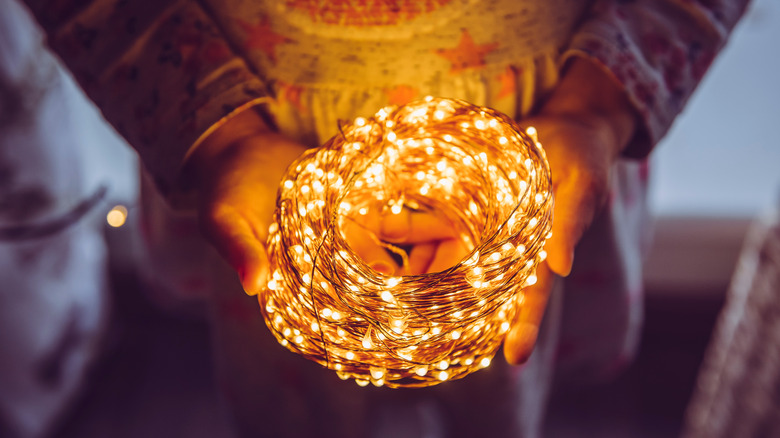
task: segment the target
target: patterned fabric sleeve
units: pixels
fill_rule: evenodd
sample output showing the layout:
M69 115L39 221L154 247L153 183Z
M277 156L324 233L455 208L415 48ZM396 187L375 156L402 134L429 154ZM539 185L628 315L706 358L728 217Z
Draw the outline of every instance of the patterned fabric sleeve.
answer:
M749 0L598 0L573 36L570 45L563 58L565 61L573 56L585 56L596 60L609 70L615 79L623 85L644 123L644 128L625 152L626 156L636 158L644 157L668 130L675 117L680 111L711 63L717 52L724 44L731 30L743 13Z
M25 0L48 35L50 45L70 68L77 80L102 111L104 115L137 151L161 191L175 204L181 201L179 170L187 153L200 139L233 114L262 100L266 94L264 84L232 49L205 9L196 1L170 0L140 1L112 0Z

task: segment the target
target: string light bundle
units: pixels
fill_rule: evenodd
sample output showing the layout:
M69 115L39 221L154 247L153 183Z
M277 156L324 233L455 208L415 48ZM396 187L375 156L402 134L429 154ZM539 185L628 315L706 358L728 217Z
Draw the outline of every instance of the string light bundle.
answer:
M489 365L523 301L522 288L536 282L535 267L545 258L544 243L550 237L552 203L550 171L542 147L535 139L535 131L522 132L510 118L498 112L456 100L427 97L424 101L380 110L372 119L358 118L320 148L310 150L290 166L279 191L275 221L269 229L268 245L272 277L259 299L267 325L283 346L337 372L342 379L354 378L360 386L423 387L458 378ZM388 276L372 270L351 248L341 229L346 220L358 221L373 208L380 214L398 214L405 208L428 211L447 218L459 230L464 243L472 250L464 260L445 271L411 276Z

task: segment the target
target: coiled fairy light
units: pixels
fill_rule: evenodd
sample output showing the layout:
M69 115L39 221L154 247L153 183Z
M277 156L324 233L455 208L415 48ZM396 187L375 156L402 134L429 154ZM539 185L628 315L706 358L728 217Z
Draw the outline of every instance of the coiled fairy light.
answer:
M424 101L381 110L371 119L358 118L320 148L310 150L291 165L279 190L275 220L269 229L268 246L272 277L259 300L268 327L283 346L337 372L342 379L354 378L360 386L419 387L459 378L489 365L523 301L522 288L536 282L535 267L545 258L544 243L550 237L552 201L550 172L544 152L531 128L524 134L510 118L498 112L456 100L427 97ZM356 220L381 204L381 214L397 213L404 207L435 212L461 227L463 243L473 249L463 261L442 272L400 277L384 275L370 268L350 247L340 228L347 216Z

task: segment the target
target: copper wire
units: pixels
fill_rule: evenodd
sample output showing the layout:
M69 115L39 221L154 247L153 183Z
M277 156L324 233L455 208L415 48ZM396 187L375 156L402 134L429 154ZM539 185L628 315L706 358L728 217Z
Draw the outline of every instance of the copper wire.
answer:
M457 100L430 97L408 105L383 109L370 119L359 118L340 127L340 133L320 147L307 152L290 166L279 190L275 220L269 231L268 246L272 277L259 299L268 327L283 346L337 372L342 379L354 378L360 386L421 387L459 378L489 365L523 301L522 287L535 283L535 269L546 255L542 247L550 234L553 204L550 173L544 151L534 137L522 131L512 119L496 111ZM437 213L457 225L464 243L472 250L466 258L445 271L396 278L376 272L352 250L341 229L345 220L359 221L368 209L381 209L380 214L393 214L405 207Z

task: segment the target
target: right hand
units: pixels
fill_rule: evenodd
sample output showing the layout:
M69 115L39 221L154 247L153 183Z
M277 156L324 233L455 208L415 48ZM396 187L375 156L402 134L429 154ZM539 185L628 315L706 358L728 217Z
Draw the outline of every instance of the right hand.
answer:
M280 134L273 132L253 110L249 109L231 119L197 147L187 164L188 174L199 189L199 217L202 230L207 238L238 273L244 289L249 295L256 295L265 287L268 275L268 259L266 249L267 230L272 221L279 184L288 166L305 151L306 147Z

